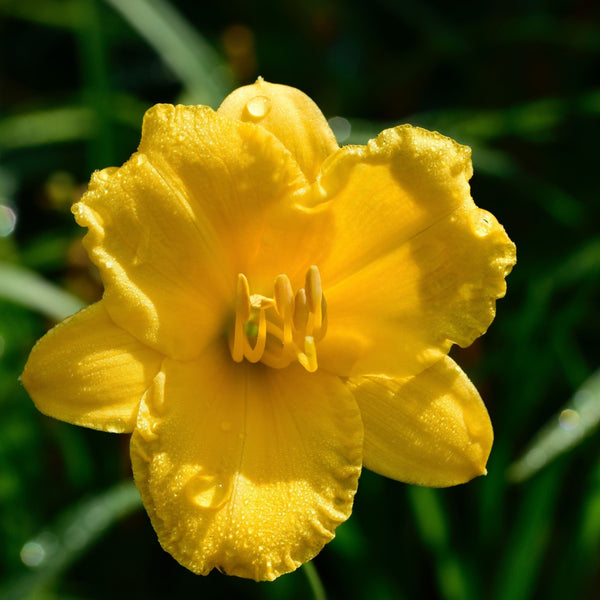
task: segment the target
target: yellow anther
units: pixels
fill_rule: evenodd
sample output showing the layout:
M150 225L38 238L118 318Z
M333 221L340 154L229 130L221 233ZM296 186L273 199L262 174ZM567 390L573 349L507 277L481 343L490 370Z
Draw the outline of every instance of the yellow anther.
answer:
M294 297L292 287L288 277L282 274L277 276L274 286L274 295L275 307L283 322L283 335L282 340L284 347L289 346L293 341L292 321L294 308Z
M322 324L322 305L323 295L320 274L318 268L313 264L308 270L306 276L306 281L305 285L307 306L309 311L309 318L307 328L307 333L316 337L320 337L320 332Z
M284 318L289 314L293 313L294 296L291 284L289 279L286 275L282 274L276 277L274 287L274 294L275 306L279 315Z
M248 281L244 274L240 273L238 275L236 299L236 317L238 316L244 322L248 320L250 316L250 307L251 309L249 286Z
M320 274L318 268L313 264L308 270L306 274L305 282L306 300L309 311L313 312L320 311L321 301L323 295Z
M306 291L302 288L296 292L295 299L295 306L293 320L294 327L296 331L304 331L308 321L309 311L307 306Z

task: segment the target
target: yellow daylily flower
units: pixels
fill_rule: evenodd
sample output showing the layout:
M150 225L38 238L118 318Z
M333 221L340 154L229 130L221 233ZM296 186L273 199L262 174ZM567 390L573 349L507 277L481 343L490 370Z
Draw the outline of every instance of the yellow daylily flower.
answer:
M472 203L468 182L472 172L469 149L439 134L406 125L387 130L364 146L339 147L320 110L302 91L261 80L233 92L216 112L205 106L156 105L145 114L140 148L123 166L95 172L85 196L72 208L78 223L89 230L83 241L105 284L104 298L50 330L33 349L21 379L41 412L79 425L115 432L132 432L131 456L136 483L163 548L194 573L206 574L213 568L242 577L269 581L313 558L349 516L362 466L397 480L428 486L456 485L484 473L493 435L488 414L474 386L447 354L454 343L465 347L487 330L495 314L495 300L505 294L505 278L515 261L515 248L493 216Z

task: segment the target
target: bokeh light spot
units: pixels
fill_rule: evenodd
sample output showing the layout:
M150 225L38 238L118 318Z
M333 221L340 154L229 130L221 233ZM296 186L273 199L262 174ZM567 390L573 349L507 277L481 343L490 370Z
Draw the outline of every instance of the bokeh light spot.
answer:
M328 123L332 130L339 144L347 140L350 136L351 132L351 125L349 121L342 117L336 116L329 119Z
M16 214L14 210L8 206L0 204L0 237L6 237L13 233L16 225L17 218Z
M576 428L579 424L580 420L580 416L578 412L574 410L570 409L564 409L560 414L558 420L561 427L566 430L570 431Z

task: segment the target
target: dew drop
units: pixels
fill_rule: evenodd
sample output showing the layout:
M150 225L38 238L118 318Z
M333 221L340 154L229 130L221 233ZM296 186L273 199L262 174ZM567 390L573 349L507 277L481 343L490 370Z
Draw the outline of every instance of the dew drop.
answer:
M46 558L46 552L42 544L35 541L29 541L22 547L20 554L21 561L28 567L37 567L41 565Z
M263 96L256 96L248 101L246 105L246 110L250 117L258 120L263 118L267 115L271 108L270 101L267 97Z
M36 538L25 543L20 552L20 556L21 560L26 566L34 568L43 565L46 561L54 556L58 548L58 542L55 536L49 532L44 532Z
M15 228L16 224L17 218L16 214L14 210L8 206L0 204L0 237L7 237L12 234Z
M580 420L580 416L578 412L574 410L570 409L564 409L560 414L558 420L561 427L566 430L570 431L576 428L579 424Z
M223 505L227 500L231 492L229 482L223 480L215 476L209 475L199 475L188 483L185 489L186 494L189 499L200 508L209 509L216 509Z
M472 228L475 234L480 237L484 237L488 235L491 231L492 227L492 222L491 215L486 211L479 209L480 210L475 210L470 213L469 218Z

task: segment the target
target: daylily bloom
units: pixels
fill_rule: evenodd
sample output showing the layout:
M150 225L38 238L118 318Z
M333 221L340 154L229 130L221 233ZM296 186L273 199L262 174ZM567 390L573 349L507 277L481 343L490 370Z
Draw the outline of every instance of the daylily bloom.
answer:
M484 473L493 435L488 414L473 384L447 355L452 345L468 346L489 327L495 313L495 300L505 294L505 278L515 261L515 248L493 215L474 206L467 183L472 173L470 150L439 134L406 125L384 131L365 146L339 147L319 108L299 90L259 80L232 93L216 112L205 106L156 105L145 114L140 148L123 166L95 172L85 196L72 208L78 223L89 230L83 241L105 284L104 298L53 328L34 348L21 379L41 412L75 424L113 432L132 432L131 456L136 483L163 548L190 570L203 575L214 569L258 580L271 580L313 558L349 516L362 466L396 480L427 486L452 486Z

